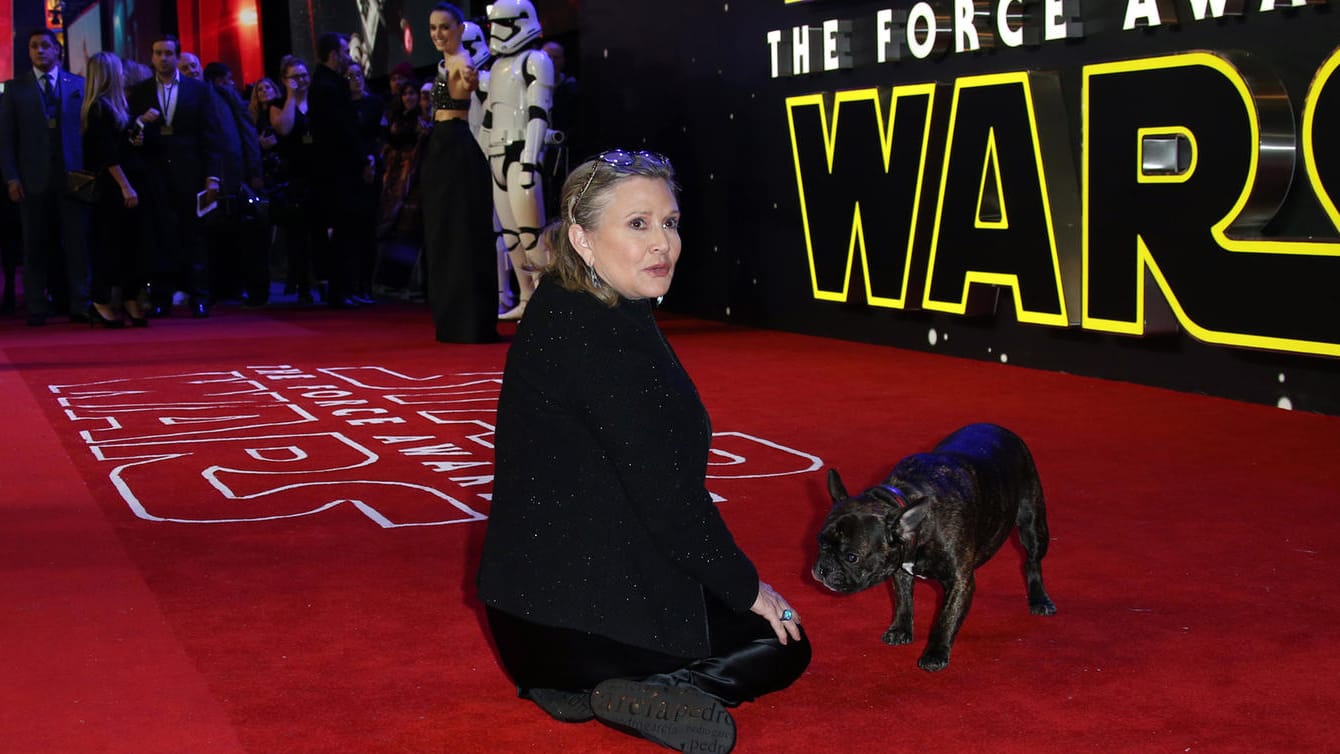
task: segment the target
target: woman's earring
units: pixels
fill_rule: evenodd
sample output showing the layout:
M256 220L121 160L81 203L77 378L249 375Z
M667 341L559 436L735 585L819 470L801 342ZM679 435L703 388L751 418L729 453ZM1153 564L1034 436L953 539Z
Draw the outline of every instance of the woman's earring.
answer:
M590 281L593 288L600 288L603 284L594 267L593 263L588 263L588 270L590 277Z

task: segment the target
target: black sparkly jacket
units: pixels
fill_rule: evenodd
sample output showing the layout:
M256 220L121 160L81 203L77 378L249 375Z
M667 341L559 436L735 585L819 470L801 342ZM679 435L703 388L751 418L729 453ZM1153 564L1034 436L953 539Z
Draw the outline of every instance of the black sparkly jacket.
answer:
M709 651L704 589L738 612L748 611L758 593L758 571L736 545L704 485L712 429L695 387L654 322L650 301L622 301L611 309L584 292L571 292L544 280L534 295L508 354L497 415L495 487L477 584L484 603L536 623L580 630L677 656L704 657Z

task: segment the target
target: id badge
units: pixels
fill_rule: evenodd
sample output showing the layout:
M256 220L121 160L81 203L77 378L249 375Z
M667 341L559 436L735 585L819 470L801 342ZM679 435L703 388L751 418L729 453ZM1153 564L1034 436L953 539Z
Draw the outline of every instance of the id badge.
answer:
M305 145L309 145L314 143L313 137L309 134L304 134L301 138L301 143Z
M160 130L160 135L165 136L172 136L174 133L174 128L170 125L163 125Z
M57 129L58 125L57 119L53 118L47 118L47 127L50 129Z

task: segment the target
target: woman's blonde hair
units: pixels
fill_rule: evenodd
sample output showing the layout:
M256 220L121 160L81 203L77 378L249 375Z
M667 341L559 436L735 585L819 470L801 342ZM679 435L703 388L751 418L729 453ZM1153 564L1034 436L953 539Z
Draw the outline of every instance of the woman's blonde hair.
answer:
M96 53L88 59L86 71L85 97L81 107L81 131L87 131L89 113L94 103L101 101L104 109L111 114L117 129L123 129L129 120L128 108L121 59L114 54L105 51Z
M273 80L268 77L262 77L253 84L248 105L248 113L254 125L261 122L260 116L262 107L266 106L266 103L260 100L260 93L262 84L268 84L277 96L277 98L282 98L284 90L279 87Z
M570 173L563 185L560 204L562 218L544 229L544 240L550 242L551 260L544 273L553 276L561 286L570 291L585 291L610 306L617 304L620 295L599 278L571 244L569 229L575 225L589 231L596 230L606 209L613 200L613 191L628 178L640 177L664 180L673 195L678 193L674 170L669 160L657 153L610 150L582 163Z

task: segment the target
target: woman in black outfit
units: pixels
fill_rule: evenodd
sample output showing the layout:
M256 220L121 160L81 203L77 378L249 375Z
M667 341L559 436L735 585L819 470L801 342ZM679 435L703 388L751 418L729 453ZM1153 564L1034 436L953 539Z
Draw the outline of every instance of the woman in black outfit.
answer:
M91 300L90 322L95 326L118 328L124 325L122 314L116 307L119 298L126 314L136 327L149 324L140 302L147 278L143 261L139 259L134 210L138 205L138 196L127 175L126 159L130 154L127 125L129 120L121 61L112 53L98 52L88 60L84 103L81 110L81 125L86 166L97 174L98 198L92 209Z
M492 219L492 190L488 164L468 124L471 94L478 88L478 75L460 44L465 18L458 7L441 2L432 9L429 20L430 38L443 56L431 94L434 121L421 171L421 188L424 222L424 258L429 302L437 341L456 343L488 343L497 341L496 285L496 257Z
M275 223L283 229L287 261L286 293L296 293L298 303L312 304L313 254L321 246L326 230L321 223L322 214L309 204L313 201L310 181L314 156L314 144L308 121L308 95L312 79L306 63L291 54L281 60L280 68L284 89L284 99L269 106L269 125L278 136L279 165L283 174L277 178L284 186L278 196L272 198L271 211L276 214Z
M671 165L659 155L618 150L583 164L570 174L562 191L563 224L547 268L509 350L497 414L495 488L477 583L500 659L521 693L557 719L575 722L596 718L614 727L679 750L728 751L735 741L734 723L726 709L790 685L808 666L811 650L794 609L766 583L736 544L704 485L711 437L710 420L687 373L657 327L652 303L667 292L680 251L679 214Z

